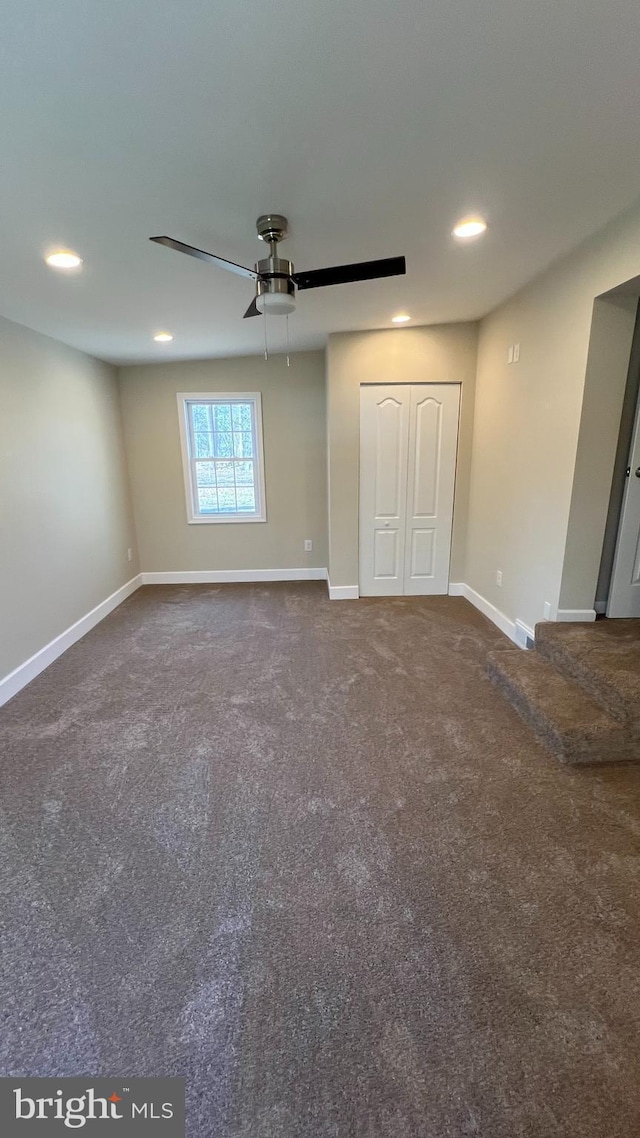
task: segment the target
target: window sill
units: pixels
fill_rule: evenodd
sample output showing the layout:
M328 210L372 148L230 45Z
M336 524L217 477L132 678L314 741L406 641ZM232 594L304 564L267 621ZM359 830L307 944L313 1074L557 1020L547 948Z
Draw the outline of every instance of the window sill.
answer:
M250 516L248 517L235 515L237 516L194 517L187 518L188 524L193 525L226 524L239 524L266 523L266 516Z

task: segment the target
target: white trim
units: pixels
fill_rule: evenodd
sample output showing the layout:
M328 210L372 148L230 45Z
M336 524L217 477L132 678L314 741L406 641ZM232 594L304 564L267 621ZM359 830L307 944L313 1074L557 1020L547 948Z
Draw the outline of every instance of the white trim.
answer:
M143 572L141 576L143 585L226 583L248 583L309 580L327 580L327 568L291 568L289 569L261 569L174 571Z
M571 609L558 609L556 619L559 622L593 622L596 618L596 610L594 609L575 610Z
M490 620L510 639L521 648L526 647L526 636L534 641L534 632L520 620L513 621L485 598L465 583L459 582L454 582L449 585L449 596L462 596Z
M450 583L449 588L449 596L463 596L486 616L511 639L521 646L522 637L517 634L517 627L530 638L534 639L534 631L520 620L512 621L503 613L487 600L465 583ZM596 618L596 612L600 610L597 601L595 609L575 610L557 610L556 622L593 622Z
M466 584L462 584L462 596L472 604L490 620L506 635L517 644L515 622L510 619L495 606L480 594Z
M359 599L359 585L337 586L332 586L330 581L327 576L329 600L355 600Z
M261 392L205 393L177 393L180 438L188 524L231 524L266 523L266 496ZM257 511L251 514L218 514L206 515L198 513L196 501L195 458L191 452L191 424L188 411L189 404L195 402L207 403L226 402L237 402L254 403L253 428L252 427L255 475L254 484Z
M0 706L9 700L110 613L143 584L142 575L138 574L37 652L5 677L0 680Z

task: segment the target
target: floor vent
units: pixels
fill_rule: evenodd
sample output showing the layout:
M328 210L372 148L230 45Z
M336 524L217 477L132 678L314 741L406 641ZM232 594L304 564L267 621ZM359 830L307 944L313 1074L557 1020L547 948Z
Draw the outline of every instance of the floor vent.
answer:
M528 627L522 622L516 619L515 624L515 639L517 644L524 649L533 649L535 645L534 638L534 631Z

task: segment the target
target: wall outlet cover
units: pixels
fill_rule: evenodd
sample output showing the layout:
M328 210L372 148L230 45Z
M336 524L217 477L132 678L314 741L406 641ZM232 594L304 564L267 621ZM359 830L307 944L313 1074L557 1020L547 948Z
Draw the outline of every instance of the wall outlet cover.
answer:
M311 552L313 548L313 543L311 539L305 539L304 544L304 550L307 552Z

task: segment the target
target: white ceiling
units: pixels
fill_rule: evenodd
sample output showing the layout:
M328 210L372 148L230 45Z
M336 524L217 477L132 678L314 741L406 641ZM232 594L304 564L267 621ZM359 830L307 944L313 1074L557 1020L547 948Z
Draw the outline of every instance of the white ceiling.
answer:
M391 314L405 308L418 324L478 318L552 260L594 231L640 196L638 69L640 7L632 0L266 0L0 0L0 204L4 230L0 313L108 360L123 361L226 355L261 351L262 320L241 320L252 293L252 283L149 243L148 236L163 232L248 265L265 252L253 229L259 212L284 212L292 231L281 252L302 269L405 253L408 276L301 293L289 326L293 349L321 347L328 331L389 326ZM462 248L449 237L453 222L471 210L486 214L491 227L482 241ZM66 277L43 266L42 254L54 245L70 246L85 258L82 273ZM170 346L154 345L151 334L166 327L176 335ZM284 320L270 322L274 348L282 345Z

